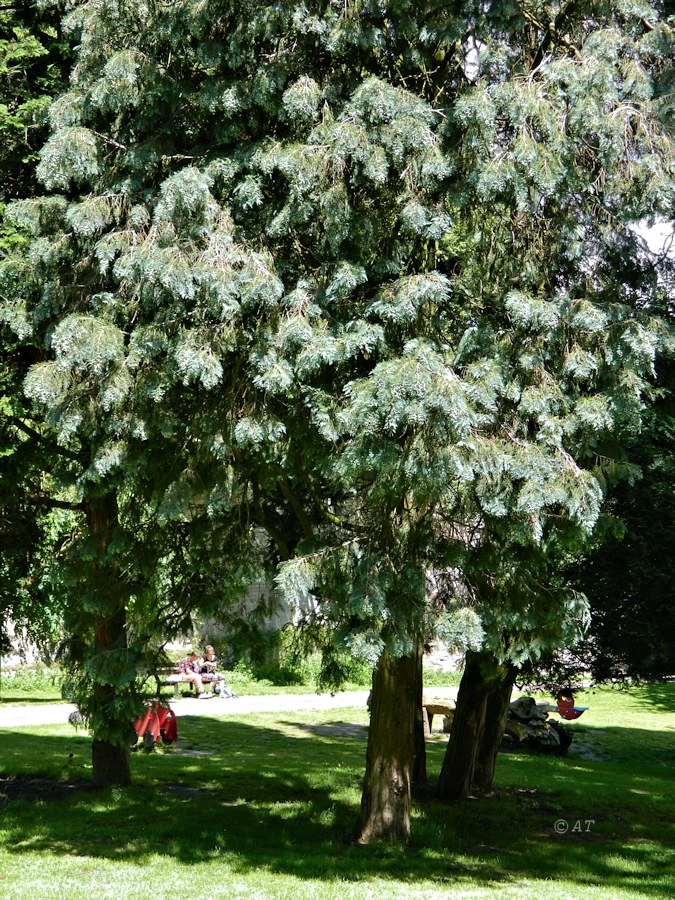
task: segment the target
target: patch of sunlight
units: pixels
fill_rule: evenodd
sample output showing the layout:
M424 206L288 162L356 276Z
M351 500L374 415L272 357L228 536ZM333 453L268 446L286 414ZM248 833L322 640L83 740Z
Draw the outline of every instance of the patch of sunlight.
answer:
M605 864L614 870L625 874L630 873L640 873L648 869L645 863L622 855L615 854L605 857Z

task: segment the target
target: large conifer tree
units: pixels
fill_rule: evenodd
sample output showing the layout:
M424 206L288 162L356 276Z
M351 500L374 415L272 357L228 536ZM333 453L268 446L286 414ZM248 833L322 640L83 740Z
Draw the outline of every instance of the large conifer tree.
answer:
M447 610L469 602L486 615L496 662L523 659L533 638L574 617L569 591L553 592L539 605L520 559L554 552L593 528L603 496L594 469L640 416L642 385L664 331L649 315L651 281L628 282L623 273L643 253L631 224L673 204L672 145L666 122L673 35L659 4L601 0L578 3L458 3L364 0L266 3L189 0L169 4L94 0L74 4L67 24L81 36L71 87L51 108L52 131L39 167L48 196L14 206L12 215L34 234L29 256L3 267L4 316L16 330L42 343L50 358L28 374L26 393L45 408L62 444L87 450L87 469L78 481L99 560L113 557L118 527L140 499L157 511L157 523L237 521L242 542L255 526L266 527L286 561L279 576L283 590L314 590L344 644L378 662L359 837L407 837L417 694L420 643L430 629L450 633L458 624ZM95 579L107 624L126 604ZM283 509L292 511L302 540L289 545L279 527ZM427 601L429 572L442 574L447 586L433 607ZM495 589L516 583L513 597Z

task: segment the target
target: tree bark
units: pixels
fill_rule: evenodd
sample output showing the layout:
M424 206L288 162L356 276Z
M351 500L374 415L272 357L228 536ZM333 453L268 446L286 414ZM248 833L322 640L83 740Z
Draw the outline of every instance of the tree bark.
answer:
M483 733L478 752L473 783L475 787L486 793L493 791L494 775L498 751L504 734L505 725L512 691L517 671L515 667L507 663L499 667L501 672L491 686L487 700Z
M410 835L411 781L415 748L415 721L419 704L417 694L417 682L418 654L398 659L392 657L384 650L373 675L371 714L360 816L357 831L357 842L365 844L377 839L385 839L406 842Z
M466 657L464 672L460 684L451 732L439 779L438 790L440 798L444 800L455 800L467 798L471 791L480 743L482 738L489 686L483 676L481 658L484 654L468 651Z
M123 597L117 590L119 574L105 557L113 535L118 527L118 515L116 498L113 493L86 502L87 520L90 532L96 543L98 553L94 565L93 579L96 591L98 606L94 618L94 642L97 656L103 658L108 654L125 649L127 644L126 625L126 614ZM102 680L96 683L94 690L93 709L98 712L110 713L107 730L108 734L117 735L117 740L108 736L99 739L95 732L92 747L92 781L96 787L117 786L128 786L131 782L130 753L127 739L130 728L130 722L114 722L114 713L117 691L114 682Z
M417 644L415 650L414 692L415 696L414 745L414 760L412 778L413 785L418 786L426 785L427 781L426 754L426 745L423 716L423 648L422 644Z

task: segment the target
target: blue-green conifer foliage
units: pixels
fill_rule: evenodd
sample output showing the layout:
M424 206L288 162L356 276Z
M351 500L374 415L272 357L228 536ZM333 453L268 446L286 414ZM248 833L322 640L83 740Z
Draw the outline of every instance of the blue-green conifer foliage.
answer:
M288 596L315 591L338 636L355 652L375 660L383 647L400 656L423 631L481 640L518 662L547 642L563 639L583 614L583 601L561 584L542 592L540 578L548 563L593 530L603 499L602 466L620 452L622 436L637 427L656 356L669 339L666 323L650 311L664 284L634 225L673 208L672 86L673 29L660 2L633 0L498 3L383 0L175 0L72 2L65 25L80 41L69 89L50 108L51 132L37 169L46 195L14 204L9 215L32 235L29 253L1 264L2 315L19 336L43 347L46 359L30 371L24 387L64 445L87 448L89 462L77 485L118 490L122 519L143 499L163 523L228 520L251 530L270 526L281 505L290 503L303 527L301 539L286 547L277 583ZM437 573L437 603L429 604L429 573Z

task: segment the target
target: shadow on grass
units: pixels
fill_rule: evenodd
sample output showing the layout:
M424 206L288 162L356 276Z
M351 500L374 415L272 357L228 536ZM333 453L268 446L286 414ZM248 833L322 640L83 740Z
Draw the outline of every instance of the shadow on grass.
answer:
M642 820L658 817L670 808L675 791L675 750L671 731L620 726L602 727L575 725L574 740L567 754L561 757L545 756L534 751L524 753L510 752L499 755L497 769L498 781L511 787L540 788L547 792L554 791L560 798L560 810L566 804L573 804L580 814L592 817L596 814L614 816L617 821L627 821L627 812L634 814L633 831L639 830Z
M587 808L595 789L599 808L610 802L613 789L616 809L617 769L603 773L602 764L539 756L503 759L504 784L516 783L498 797L445 806L433 800L415 808L411 846L356 847L349 842L357 814L365 751L361 733L345 734L345 721L316 726L288 720L267 727L235 720L186 717L180 720L181 742L164 753L133 754L134 787L81 793L63 799L1 802L4 844L10 854L70 854L120 861L139 861L157 855L185 864L214 863L242 875L257 869L307 879L353 882L377 878L411 883L425 879L447 888L462 881L488 886L530 879L564 880L579 885L618 886L636 896L663 896L668 851L647 828L635 844L630 808L623 819L600 821L589 831L555 832L555 821L594 818ZM86 735L30 734L21 730L0 732L0 770L4 774L38 774L64 778L86 776L90 743ZM430 772L438 771L444 747L430 746ZM189 756L192 747L210 755Z
M634 693L641 704L667 712L675 712L675 682L670 682L647 684L631 689L631 693Z

